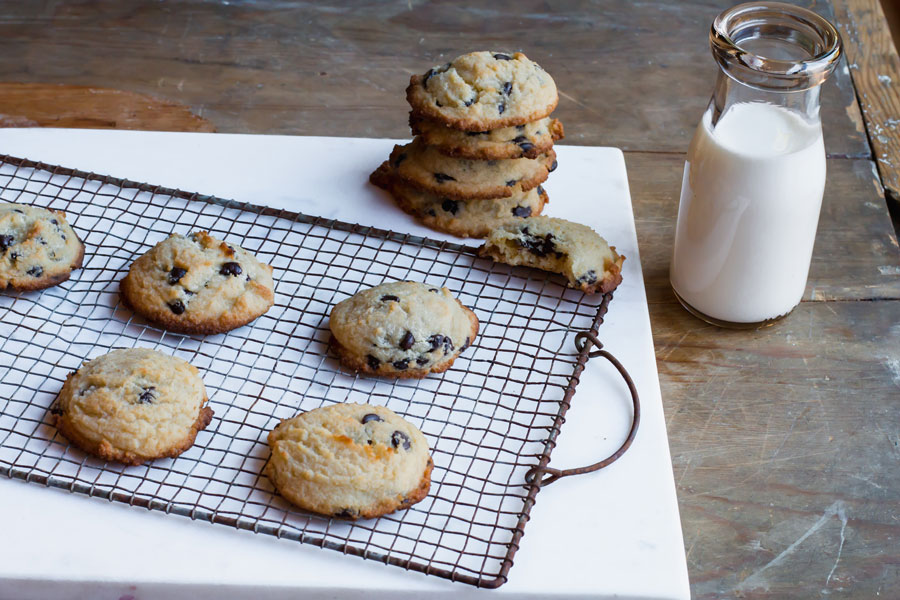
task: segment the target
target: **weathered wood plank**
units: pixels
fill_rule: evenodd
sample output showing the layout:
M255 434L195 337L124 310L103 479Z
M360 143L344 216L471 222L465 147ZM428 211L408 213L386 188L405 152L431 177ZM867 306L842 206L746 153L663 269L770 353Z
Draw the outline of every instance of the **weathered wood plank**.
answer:
M900 299L900 248L888 215L880 183L871 160L828 159L826 189L806 292L804 300L841 300ZM626 158L641 254L641 261L650 304L672 300L668 272L684 164L684 154L627 153ZM552 192L552 179L547 188Z
M210 122L195 115L185 106L143 94L105 88L54 84L0 82L0 127L54 127L73 128L211 132L215 130Z
M239 3L182 2L177 5L145 1L123 3L109 0L94 2L1 2L0 12L0 78L5 80L112 87L183 103L223 132L399 137L407 135L404 89L410 75L466 51L487 47L523 50L551 71L562 92L558 115L566 125L569 143L617 146L627 150L684 151L711 93L717 70L708 50L708 29L716 14L733 3L728 0L640 3L611 0L548 3L542 0L504 0L486 4L482 2L394 1ZM848 72L840 68L822 93L828 153L843 156L870 155ZM830 17L830 4L808 1Z
M900 57L894 44L879 0L835 0L835 9L839 18L842 35L861 109L884 187L895 202L900 201Z
M900 573L900 477L900 301L864 302L804 302L786 319L761 332L724 331L702 324L673 301L652 305L653 328L694 598L736 598L871 598L895 595Z

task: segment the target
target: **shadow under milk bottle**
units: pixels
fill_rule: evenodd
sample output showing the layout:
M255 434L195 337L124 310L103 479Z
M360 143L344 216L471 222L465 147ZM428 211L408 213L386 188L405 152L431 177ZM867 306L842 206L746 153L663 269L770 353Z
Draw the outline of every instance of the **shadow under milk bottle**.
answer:
M840 37L831 23L807 9L775 2L755 2L736 6L720 14L711 26L710 41L713 55L720 68L714 93L691 142L685 166L670 273L671 284L680 302L693 314L713 324L726 327L753 328L783 317L799 304L805 288L825 183L826 163L819 109L819 88L833 70L841 54Z

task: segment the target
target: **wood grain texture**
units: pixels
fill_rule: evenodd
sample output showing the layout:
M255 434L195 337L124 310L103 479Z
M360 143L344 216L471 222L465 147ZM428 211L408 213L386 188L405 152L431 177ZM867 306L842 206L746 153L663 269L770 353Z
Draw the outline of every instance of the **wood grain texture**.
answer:
M717 71L708 47L708 30L715 15L732 4L729 0L661 2L506 0L495 2L392 1L237 3L188 1L175 4L144 1L20 2L7 0L0 3L0 80L112 87L181 103L223 132L401 137L408 133L404 91L411 73L420 73L463 52L488 47L511 50L522 49L552 73L562 93L557 114L570 131L566 143L617 146L626 150L684 151L710 97ZM868 156L870 152L848 72L840 68L822 92L827 151L834 156ZM832 17L829 3L806 1L816 9Z
M786 319L761 332L722 331L692 318L673 299L653 307L652 320L693 594L696 599L741 598L856 598L896 597L900 573L900 480L897 476L900 459L900 302L804 302Z
M211 132L215 130L210 122L195 115L185 106L143 94L107 88L55 84L0 82L0 127L49 127L107 129L136 129L143 130Z
M562 93L557 116L565 123L569 144L613 145L625 149L683 525L693 595L697 598L862 598L895 596L900 586L900 288L900 252L885 209L882 183L887 167L895 177L899 163L875 165L853 81L860 69L840 65L822 92L822 115L829 156L827 188L805 300L789 317L759 332L720 331L694 318L679 306L668 284L668 270L685 150L713 88L716 69L708 51L707 30L716 14L734 3L728 0L696 0L663 2L500 0L491 3L430 1L268 2L16 2L0 0L0 80L127 90L128 98L82 114L66 101L48 102L45 119L96 117L97 124L157 129L166 121L189 126L208 124L224 132L395 137L408 136L404 89L411 75L473 48L521 49L552 72ZM855 31L871 63L876 58L866 36L880 38L884 25L873 16L858 17L867 0L837 0L837 13L827 1L802 2L838 22L848 43ZM145 103L148 96L162 102L128 119L125 105ZM883 88L886 108L898 100L899 77ZM29 103L23 98L10 118L28 118Z
M840 20L840 28L854 83L879 172L885 188L896 201L900 201L900 61L882 10L879 0L835 0L835 9Z

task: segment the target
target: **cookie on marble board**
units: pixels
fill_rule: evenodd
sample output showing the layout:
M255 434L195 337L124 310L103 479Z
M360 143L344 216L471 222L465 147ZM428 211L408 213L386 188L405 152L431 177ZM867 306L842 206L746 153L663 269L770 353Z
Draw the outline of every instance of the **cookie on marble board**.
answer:
M68 280L72 272L82 266L85 249L83 244L65 218L64 213L24 204L12 203L0 203L0 291L9 288L16 291L42 290Z
M413 134L421 136L426 144L449 156L481 160L516 158L535 158L549 151L555 142L564 137L564 130L561 122L557 119L545 118L526 124L485 131L462 131L448 127L439 122L411 112L409 122Z
M58 429L68 440L86 452L106 460L135 465L157 458L177 456L192 446L198 433L210 424L213 412L207 405L207 397L203 382L196 368L183 360L161 352L143 348L116 350L86 362L68 376L51 411Z
M522 194L544 182L557 165L556 154L552 149L535 159L521 158L514 159L478 160L452 158L425 144L421 137L417 137L409 144L395 146L388 160L397 177L415 187L441 196L459 199L486 199L506 197Z
M424 224L433 229L461 237L484 238L494 229L510 218L522 218L539 215L548 201L548 195L540 185L520 195L507 198L466 200L458 200L442 197L413 187L394 177L387 161L370 176L370 181L375 185L388 191L401 209L417 218Z
M253 255L236 244L220 241L202 230L186 236L175 234L159 243L132 264L128 274L121 282L121 294L126 303L141 315L169 330L182 333L213 334L226 332L249 323L266 312L274 303L274 285L271 266L262 263Z
M489 235L479 250L479 254L510 265L523 265L561 274L569 280L569 285L586 293L605 293L614 290L622 280L621 269L625 257L616 253L615 248L608 245L605 239L588 226L557 218L539 216L507 222Z
M489 51L466 53L443 65L432 68L423 75L412 75L407 91L407 100L415 112L457 129L472 131L485 131L533 122L548 116L558 104L558 92L552 77L537 64L519 52L513 53Z
M480 325L475 314L456 299L448 289L410 281L397 281L382 284L362 291L336 305L330 314L331 343L342 364L353 371L385 377L406 378L421 378L430 373L443 372L451 366L459 354L473 344Z
M425 498L428 494L433 463L426 438L417 428L386 407L347 403L318 408L283 421L268 434L271 456L266 468L266 474L280 494L293 504L307 511L350 520L373 518L409 507Z

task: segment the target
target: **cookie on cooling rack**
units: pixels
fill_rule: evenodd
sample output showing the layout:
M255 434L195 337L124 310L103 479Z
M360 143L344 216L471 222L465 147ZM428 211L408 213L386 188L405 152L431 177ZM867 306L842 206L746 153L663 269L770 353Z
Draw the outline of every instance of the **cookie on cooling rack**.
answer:
M441 288L411 281L401 281L382 284L360 292L336 305L331 313L332 346L345 366L355 371L384 377L419 378L448 369L460 353L471 345L477 335L479 323L475 314L456 299L447 288Z
M524 265L562 274L569 280L569 285L586 293L605 293L614 290L622 280L621 269L625 257L620 255L600 236L588 226L553 217L532 217L508 222L493 231L479 250L479 254L510 265Z
M452 158L425 144L420 136L408 144L395 146L390 156L389 163L397 177L417 188L445 197L456 199L486 199L508 197L521 194L544 182L556 167L556 155L552 149L535 159L519 158L492 160L476 160Z
M304 510L345 519L373 518L411 506L427 497L433 465L426 439L418 429L385 407L362 404L338 404L313 410L281 422L267 437L272 454L265 472L282 496Z
M485 131L462 131L448 127L438 121L426 118L411 111L409 121L410 127L414 135L420 135L426 144L449 156L464 158L486 160L514 158L536 158L550 150L555 142L563 138L564 134L562 123L557 119L545 118L526 124Z
M210 423L213 412L207 405L207 398L203 382L196 368L183 360L154 350L138 348L116 350L84 363L68 377L51 412L55 415L56 426L67 439L86 452L107 460L136 465L156 458L177 456L192 446L198 432Z
M510 218L523 218L540 214L548 200L547 194L540 185L527 191L508 198L463 200L457 200L443 197L413 187L394 176L388 162L386 160L370 177L370 181L375 185L388 191L402 210L414 216L433 229L462 237L473 237L482 238L488 235L491 231Z
M472 131L484 131L533 122L550 114L558 104L558 92L553 78L537 64L521 53L480 51L463 55L444 65L433 68L423 75L412 75L407 91L407 100L415 112L457 129Z
M64 213L23 204L0 203L0 291L9 288L18 291L40 290L60 283L68 279L72 271L82 266L85 246L65 219Z
M174 234L137 259L132 265L120 288L123 299L137 312L169 330L183 333L214 334L226 332L249 323L266 312L274 303L274 285L271 267L260 262L253 255L237 245L224 242L210 236L207 232L199 231L186 236Z

